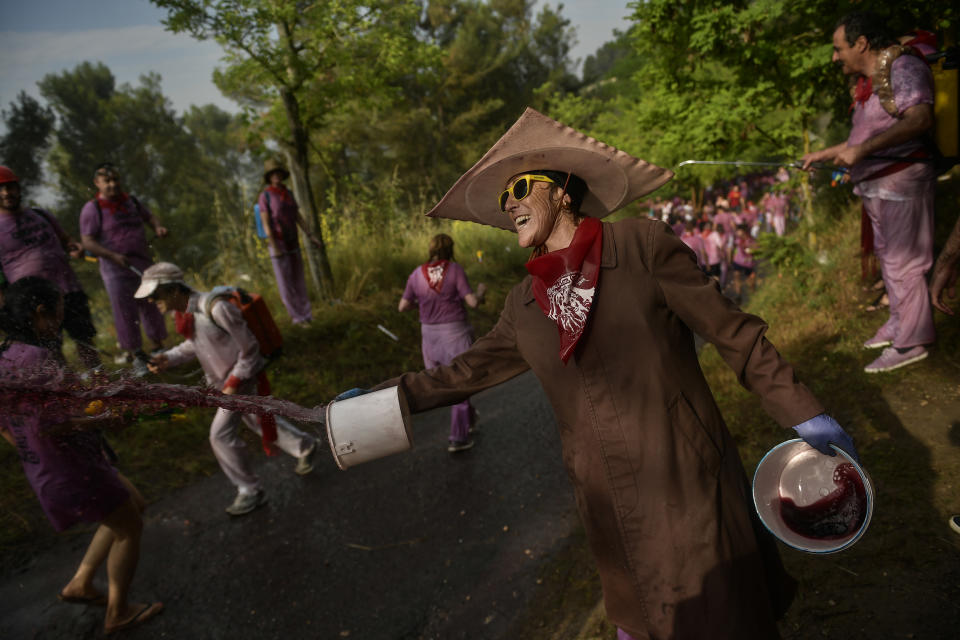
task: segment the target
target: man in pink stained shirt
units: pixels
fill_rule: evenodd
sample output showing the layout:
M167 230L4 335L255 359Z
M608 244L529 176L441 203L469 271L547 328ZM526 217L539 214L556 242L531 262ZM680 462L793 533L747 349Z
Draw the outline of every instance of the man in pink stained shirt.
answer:
M97 196L85 204L80 213L80 231L84 249L99 258L100 272L111 303L118 342L126 354L126 361L132 363L137 375L146 375L148 358L142 350L141 323L155 350L162 349L167 333L162 316L154 305L144 300L136 300L133 295L140 283L138 274L153 264L144 229L145 225L150 227L159 239L166 237L167 231L147 207L134 197L123 191L118 169L110 164L102 164L95 170L94 183L98 191Z
M816 161L851 167L851 176L874 231L874 246L890 301L890 318L863 346L867 349L883 349L881 355L864 368L867 373L890 371L928 357L927 347L936 337L925 277L933 262L933 217L935 172L932 162L922 161L931 155L924 142L933 125L933 78L925 61L896 44L877 15L856 11L839 20L833 35L833 61L841 66L844 74L858 77L851 131L847 141L804 157L804 169Z
M11 284L25 277L36 276L53 282L64 295L64 313L63 328L75 341L78 354L86 367L93 369L100 365L100 357L92 342L96 334L87 297L69 263L70 257L79 258L83 249L70 238L53 215L41 209L22 206L21 191L18 177L8 167L0 166L0 274Z

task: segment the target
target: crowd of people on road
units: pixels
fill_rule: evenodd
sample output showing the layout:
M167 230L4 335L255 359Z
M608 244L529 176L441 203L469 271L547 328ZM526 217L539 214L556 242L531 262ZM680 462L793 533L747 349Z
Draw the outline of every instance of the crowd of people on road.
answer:
M469 397L532 369L555 410L566 464L602 583L607 612L623 640L651 637L777 637L776 619L788 608L796 588L751 504L742 461L697 362L693 333L713 343L743 385L758 395L771 418L830 456L832 443L857 458L853 440L829 414L765 337L767 323L737 307L744 286L756 287L755 242L761 231L783 236L798 213L785 171L747 176L707 190L701 202L659 197L647 202L648 218L602 223L600 219L664 185L672 174L529 109L452 188L428 216L475 221L517 232L519 245L532 251L525 278L509 292L496 327L476 341L466 311L484 302L485 285L472 289L445 233L430 240L427 261L411 271L397 310L419 309L425 371L406 373L378 386L399 386L413 412L453 404L448 449L452 454L472 448L476 414ZM46 210L22 206L19 181L11 169L0 166L0 331L0 376L22 376L26 370L71 377L62 355L62 330L74 340L88 377L102 375L90 303L68 261L88 254L98 259L123 360L140 376L198 360L210 386L225 394L270 395L265 356L230 288L196 291L178 265L153 261L145 229L161 240L171 233L138 198L124 192L118 167L103 163L92 174L97 195L79 212L80 243ZM934 340L933 307L949 314L960 262L960 219L935 267L933 263L933 170L923 140L932 125L933 92L929 69L909 48L894 43L874 16L858 12L842 18L833 34L833 58L846 74L865 80L854 93L853 124L847 141L803 157L805 167L823 161L848 168L872 230L874 247L890 302L890 317L863 346L884 351L864 371L887 372L923 360ZM82 521L99 525L74 578L59 593L61 601L106 605L104 628L108 634L140 624L162 611L162 603L133 603L127 598L139 555L144 499L111 461L101 433L130 421L105 409L66 418L43 404L21 403L0 415L0 433L19 453L27 477L53 527L60 531ZM241 424L259 435L268 454L278 448L296 459L296 474L313 470L318 441L281 417L255 417L219 408L210 426L210 444L220 467L237 492L226 512L245 516L267 501L239 433ZM294 325L312 322L298 230L317 243L284 182L290 174L281 164L268 163L257 207L281 297ZM105 595L95 588L92 576L106 562L109 588ZM168 349L165 314L171 314L181 341Z
M758 236L762 233L775 233L778 237L785 235L789 224L799 222L800 210L794 203L798 202L796 191L789 183L789 175L784 171L746 175L705 189L702 202L695 204L690 200L677 196L665 200L659 197L644 203L649 218L664 221L695 254L699 268L719 282L722 290L729 292L736 301L741 302L744 282L753 292L757 282L756 260L753 254Z

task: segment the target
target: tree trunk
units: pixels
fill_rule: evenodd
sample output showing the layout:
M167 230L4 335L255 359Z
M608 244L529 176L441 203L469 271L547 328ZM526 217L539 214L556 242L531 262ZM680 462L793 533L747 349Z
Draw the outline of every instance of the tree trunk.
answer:
M313 191L310 185L307 135L299 116L299 106L293 93L283 89L281 93L293 137L293 145L286 153L289 163L295 197L299 204L305 222L320 243L318 247L309 242L305 243L308 267L312 278L322 296L332 294L333 281L331 268L326 251L319 214Z
M296 66L289 58L287 66L290 84L278 87L292 137L291 146L285 150L293 183L293 190L306 225L318 240L319 247L310 242L305 243L307 263L311 278L322 296L326 297L333 294L333 283L332 272L326 250L320 215L310 181L309 170L309 145L308 134L303 124L298 101L294 89L298 84ZM289 45L290 41L289 27L282 21L276 23L280 37ZM289 56L298 55L291 48Z
M803 202L804 212L803 221L808 227L812 227L815 221L813 213L812 196L810 185L809 173L803 172L801 176L801 191L803 195ZM805 116L802 120L802 129L803 155L810 153L810 137L808 124L808 120Z

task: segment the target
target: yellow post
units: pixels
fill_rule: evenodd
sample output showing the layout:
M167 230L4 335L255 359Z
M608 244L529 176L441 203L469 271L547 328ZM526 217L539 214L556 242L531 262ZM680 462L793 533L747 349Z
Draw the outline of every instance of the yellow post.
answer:
M939 151L945 156L957 156L960 149L960 111L958 107L958 69L945 70L943 57L932 67L934 80L935 98L934 102L936 141Z

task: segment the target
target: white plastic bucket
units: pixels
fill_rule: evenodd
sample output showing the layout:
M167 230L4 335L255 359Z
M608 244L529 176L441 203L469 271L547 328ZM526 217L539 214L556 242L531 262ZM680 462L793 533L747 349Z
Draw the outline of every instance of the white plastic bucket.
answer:
M398 387L391 387L356 397L329 403L326 410L326 424L328 440L335 460L341 470L372 460L409 450L412 445L409 408L406 399Z

